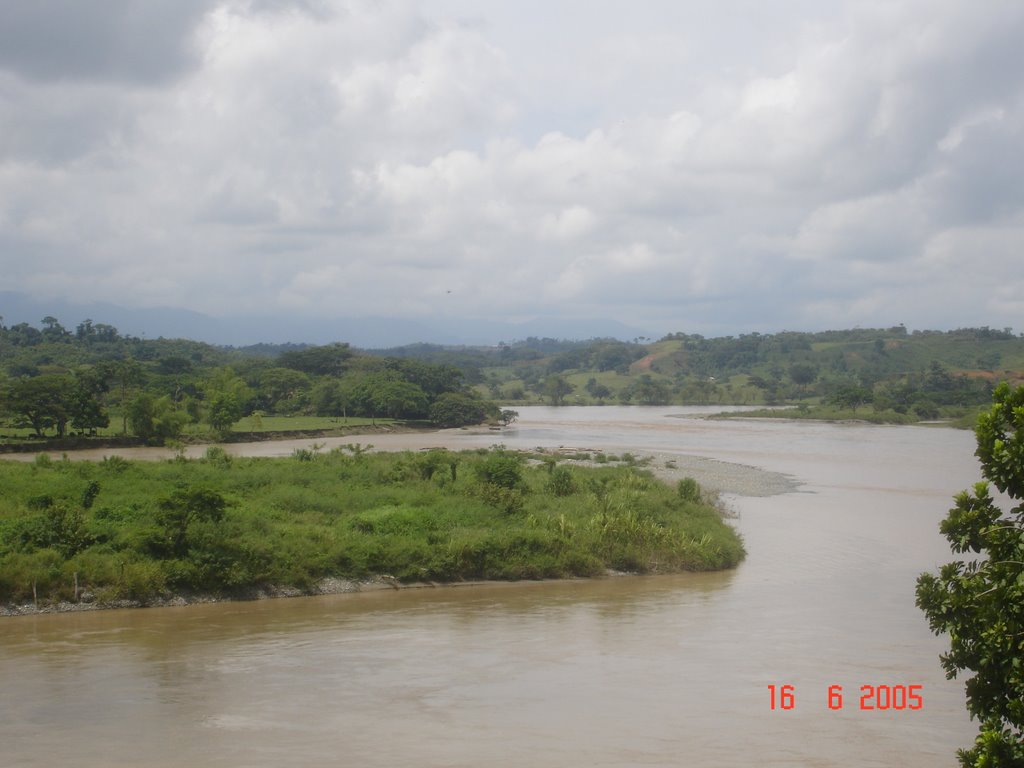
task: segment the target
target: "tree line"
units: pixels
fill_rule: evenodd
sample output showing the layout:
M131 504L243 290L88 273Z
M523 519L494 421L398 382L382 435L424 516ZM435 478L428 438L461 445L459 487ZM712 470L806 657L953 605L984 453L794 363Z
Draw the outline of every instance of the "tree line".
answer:
M898 326L886 329L860 329L806 333L789 332L706 338L697 334L674 333L649 344L598 339L556 348L546 357L524 343L487 353L491 364L480 369L489 396L514 401L543 400L555 405L567 403L600 404L607 402L644 405L688 404L771 405L798 403L856 412L863 407L909 419L929 419L985 404L998 380L1024 379L1024 337L1014 335L1010 329L969 328L952 331L914 331Z
M344 343L315 346L291 346L274 355L248 353L185 340L145 340L122 335L112 326L84 321L73 331L64 328L54 317L46 317L39 328L23 323L7 328L0 322L0 413L10 426L29 429L36 438L94 434L113 430L157 445L180 436L189 424L205 424L214 435L224 438L241 418L277 415L306 415L349 418L417 420L448 428L500 418L496 405L472 392L462 371L453 365L361 354Z

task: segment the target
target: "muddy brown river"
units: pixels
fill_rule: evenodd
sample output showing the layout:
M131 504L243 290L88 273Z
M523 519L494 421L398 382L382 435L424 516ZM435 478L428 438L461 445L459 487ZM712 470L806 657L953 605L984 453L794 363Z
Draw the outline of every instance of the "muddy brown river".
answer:
M974 739L960 682L945 680L937 659L947 640L933 637L914 603L914 578L952 558L937 528L955 493L980 479L972 433L948 429L698 418L701 408L551 408L520 408L520 422L502 433L463 431L366 437L376 448L474 447L500 441L510 447L564 446L650 453L724 490L750 554L738 569L725 573L395 591L196 606L0 618L0 764L7 766L493 766L903 766L956 766L955 749ZM299 443L261 443L230 448L248 454L290 454Z

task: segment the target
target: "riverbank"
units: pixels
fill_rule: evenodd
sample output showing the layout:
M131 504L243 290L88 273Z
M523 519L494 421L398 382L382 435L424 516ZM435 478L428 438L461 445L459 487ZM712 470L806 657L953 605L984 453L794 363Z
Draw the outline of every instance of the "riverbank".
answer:
M828 423L849 423L854 424L938 426L962 429L973 429L978 416L984 409L980 406L968 408L943 408L943 416L937 412L926 416L903 413L890 409L877 411L869 410L842 409L831 406L808 406L804 404L796 406L786 406L748 410L741 413L727 411L707 416L713 419L766 419L804 421L818 421Z
M665 452L617 453L590 448L537 449L558 458L561 463L570 466L596 467L623 464L649 470L654 476L673 487L681 480L692 477L708 495L729 494L750 497L765 497L794 492L799 488L799 481L790 475L766 470L754 466L719 460L700 456Z
M233 432L218 441L212 441L210 435L183 435L177 443L183 450L187 446L198 446L204 448L212 444L223 444L227 445L292 440L309 440L357 436L425 433L438 431L436 427L430 424L414 422L391 422L377 425L370 424L343 425L320 429L282 429ZM149 447L146 442L136 437L113 436L109 437L76 436L61 438L0 442L0 454L26 454L76 452L93 452L105 450L138 449ZM171 452L178 449L169 446L166 451Z
M597 579L615 579L636 576L640 574L618 571L608 569L604 574L593 577L573 577L557 579L533 579L528 581L478 580L451 582L419 582L403 583L388 575L366 580L352 580L325 578L309 589L302 590L292 587L266 587L228 596L206 593L186 593L161 597L145 602L137 600L121 600L103 603L62 601L57 603L36 605L32 603L0 605L0 617L30 616L107 610L180 607L221 603L242 602L364 593L413 590L439 590L484 587L493 588L538 585L573 582L587 582Z

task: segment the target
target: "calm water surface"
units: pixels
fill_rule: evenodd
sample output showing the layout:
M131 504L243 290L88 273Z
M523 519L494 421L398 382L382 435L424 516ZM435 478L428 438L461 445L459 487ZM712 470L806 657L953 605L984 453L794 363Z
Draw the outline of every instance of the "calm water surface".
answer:
M377 447L474 446L500 441L511 447L576 446L703 456L789 474L800 484L794 494L729 499L750 555L736 571L716 574L408 591L170 608L0 619L0 762L6 766L747 766L955 766L954 750L973 740L960 683L944 680L937 658L946 641L931 636L913 598L915 576L951 558L937 527L956 492L979 479L972 433L943 429L753 421L709 421L692 417L699 408L520 408L520 423L499 435L462 432L368 437ZM858 690L863 685L923 685L922 710L861 711ZM768 685L794 685L794 709L770 711ZM291 453L295 446L261 442L235 451ZM843 708L828 709L828 686L843 685Z

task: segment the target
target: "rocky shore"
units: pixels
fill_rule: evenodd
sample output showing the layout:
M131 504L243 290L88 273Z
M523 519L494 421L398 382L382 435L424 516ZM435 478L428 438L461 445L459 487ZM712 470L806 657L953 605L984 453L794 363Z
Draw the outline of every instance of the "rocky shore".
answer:
M757 467L698 456L661 452L642 452L634 455L634 463L641 468L649 470L658 478L671 485L686 477L694 478L705 491L751 497L772 496L796 491L800 483L790 475L761 469ZM571 457L587 453L598 455L608 453L600 449L571 448L549 451L563 457L562 463L571 465L594 466L618 463L610 461L578 460Z

